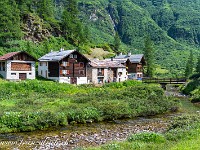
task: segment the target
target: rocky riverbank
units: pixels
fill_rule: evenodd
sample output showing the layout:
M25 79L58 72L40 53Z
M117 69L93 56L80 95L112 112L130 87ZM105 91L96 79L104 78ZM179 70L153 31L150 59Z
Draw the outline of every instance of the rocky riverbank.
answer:
M126 139L130 134L142 132L165 132L169 123L171 119L169 118L176 116L177 115L171 115L159 117L145 118L142 117L130 120L116 120L112 122L102 123L95 123L83 125L68 126L67 128L62 128L58 130L49 132L50 131L45 131L26 133L10 134L5 136L1 135L1 141L0 142L5 144L3 146L11 148L17 150L33 149L38 150L44 150L50 149L61 150L65 149L69 150L79 148L81 147L96 146L107 143L113 141L122 141Z

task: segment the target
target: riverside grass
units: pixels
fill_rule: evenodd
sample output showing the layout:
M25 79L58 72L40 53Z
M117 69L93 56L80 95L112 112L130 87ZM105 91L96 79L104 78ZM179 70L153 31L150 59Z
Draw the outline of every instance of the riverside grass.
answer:
M147 85L137 81L129 81L118 83L110 83L100 87L96 87L93 85L83 85L77 86L66 84L61 84L51 81L31 80L15 83L2 80L0 82L0 133L42 130L52 127L65 126L69 123L86 123L88 120L96 122L106 120L110 120L122 118L132 118L138 116L156 115L170 111L172 107L178 108L178 103L172 98L164 96L164 91L157 85Z
M131 135L123 142L112 142L108 144L93 148L87 148L87 150L199 150L200 148L199 142L200 138L200 118L198 114L192 114L188 115L185 115L174 118L171 123L169 127L167 132L162 134L161 133L147 132L143 132Z

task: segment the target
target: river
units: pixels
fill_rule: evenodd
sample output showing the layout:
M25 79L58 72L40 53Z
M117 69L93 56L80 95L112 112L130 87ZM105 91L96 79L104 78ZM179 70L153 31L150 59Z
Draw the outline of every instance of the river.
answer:
M17 150L25 150L29 149L38 150L69 150L84 147L101 145L113 141L123 141L131 134L142 132L159 132L161 133L166 131L167 127L171 121L173 117L182 114L180 113L174 113L172 114L165 114L156 116L148 117L138 117L133 119L119 120L115 120L110 122L106 122L86 124L69 125L65 127L57 129L53 129L46 131L41 131L18 133L0 134L0 149ZM165 93L168 95L175 94L173 93Z

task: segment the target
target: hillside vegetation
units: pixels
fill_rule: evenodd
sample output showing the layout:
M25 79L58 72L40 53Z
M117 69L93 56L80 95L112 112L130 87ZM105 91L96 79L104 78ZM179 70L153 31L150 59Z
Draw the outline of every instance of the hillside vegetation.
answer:
M2 0L0 3L2 7L0 9L0 54L13 51L25 50L37 58L52 50L57 50L62 47L66 49L76 49L84 53L90 54L90 48L100 47L110 51L121 52L143 53L144 43L145 36L150 36L154 43L155 55L158 71L158 76L166 76L166 74L158 70L166 70L168 76L183 76L187 58L191 49L194 53L196 57L199 52L200 38L200 2L197 0L194 1L190 0L129 0L69 0L42 0L38 1L34 0ZM121 43L118 50L115 44L115 35L119 35Z

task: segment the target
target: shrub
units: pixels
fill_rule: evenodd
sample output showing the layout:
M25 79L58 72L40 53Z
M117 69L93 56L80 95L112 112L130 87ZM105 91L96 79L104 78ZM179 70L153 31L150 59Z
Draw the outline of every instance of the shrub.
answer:
M96 108L92 107L88 107L84 105L78 105L80 106L74 105L70 105L67 113L68 121L70 122L75 121L81 123L86 123L87 120L99 121L100 119L100 113Z
M191 102L196 103L196 102L200 102L200 85L198 88L191 92L192 96L191 98Z
M167 132L166 131L165 135L168 140L176 141L184 139L189 139L194 137L195 136L199 136L200 132L199 127L200 129L200 117L197 115L185 115L174 118L174 119L170 125Z
M188 83L184 89L182 91L183 93L188 95L192 93L191 92L197 88L200 84L200 80L192 80L192 81Z
M109 101L97 102L93 105L101 112L101 116L106 120L111 120L121 118L126 118L131 116L131 110L128 103L124 101L115 100L111 100Z
M31 131L39 129L41 130L46 129L50 127L64 126L67 125L67 119L65 114L61 113L43 112L34 112L30 113L24 112L25 113L19 112L8 112L6 113L0 117L0 122L1 126L5 126L4 129L7 128L9 128L12 132L23 131ZM5 132L1 129L0 128L0 133L3 132Z

